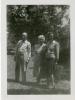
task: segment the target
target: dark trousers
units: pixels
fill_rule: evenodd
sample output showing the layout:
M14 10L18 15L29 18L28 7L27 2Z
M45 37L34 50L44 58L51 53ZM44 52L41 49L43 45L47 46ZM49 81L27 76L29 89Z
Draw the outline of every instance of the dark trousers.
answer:
M16 62L15 75L15 80L18 81L19 81L20 74L20 70L21 68L22 76L22 81L23 83L26 79L26 72L24 72L24 66L25 68L24 60L24 56L22 55L18 55L17 58Z

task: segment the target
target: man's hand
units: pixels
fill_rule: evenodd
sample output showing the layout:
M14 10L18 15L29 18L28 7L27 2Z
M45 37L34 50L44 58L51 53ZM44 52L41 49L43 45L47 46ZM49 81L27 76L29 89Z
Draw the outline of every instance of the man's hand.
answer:
M26 64L26 70L29 62L29 59L27 59Z
M55 62L56 66L58 63L58 59L56 59Z
M26 62L27 64L29 62L30 58L28 58Z
M56 66L58 63L59 62L55 62Z

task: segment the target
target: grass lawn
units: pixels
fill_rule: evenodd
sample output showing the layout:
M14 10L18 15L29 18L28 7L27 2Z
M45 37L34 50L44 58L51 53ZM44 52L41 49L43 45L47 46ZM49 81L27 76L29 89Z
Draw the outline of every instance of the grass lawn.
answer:
M32 58L28 66L27 73L26 72L27 78L26 76L27 81L23 86L20 81L19 83L15 82L15 65L14 56L12 55L8 55L7 64L8 64L7 67L7 79L8 77L7 82L7 93L9 94L16 95L16 94L20 95L31 94L31 95L38 94L36 95L45 94L43 95L47 94L45 95L50 94L70 94L70 72L67 66L67 68L64 67L67 65L63 66L59 65L60 70L61 71L57 72L56 81L56 88L54 89L47 89L46 84L46 82L45 81L40 83L40 85L37 85L36 80L33 76L33 62ZM20 75L20 79L21 81L21 77Z

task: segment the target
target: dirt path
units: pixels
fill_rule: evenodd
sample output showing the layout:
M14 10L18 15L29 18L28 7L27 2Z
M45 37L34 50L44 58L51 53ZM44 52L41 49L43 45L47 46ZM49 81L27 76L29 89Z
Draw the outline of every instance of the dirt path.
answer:
M47 89L46 84L45 80L43 83L41 81L40 85L37 85L36 80L33 76L33 63L34 62L30 61L27 71L26 75L28 76L26 77L27 81L26 84L23 85L20 83L15 82L15 64L14 57L10 55L8 55L8 63L7 74L8 80L7 78L8 85L7 83L8 92L7 90L8 94L21 94L19 95L24 94L70 94L70 82L67 80L61 80L56 83L56 88L54 89Z

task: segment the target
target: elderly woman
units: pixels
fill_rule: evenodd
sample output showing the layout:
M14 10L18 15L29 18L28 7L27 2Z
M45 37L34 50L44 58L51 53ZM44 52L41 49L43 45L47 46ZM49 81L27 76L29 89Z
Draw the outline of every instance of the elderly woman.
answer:
M45 42L45 36L43 35L39 35L38 38L38 43L39 44L35 45L35 51L34 64L34 76L38 77L37 78L37 81L40 81L41 76L43 68L44 56L44 49L46 45Z
M52 34L50 34L48 44L47 42L46 49L47 49L46 52L46 59L47 71L47 75L48 73L47 78L47 83L48 87L50 82L49 80L51 76L52 82L53 87L55 87L54 77L55 73L55 67L59 59L59 43L58 42L54 40L54 35Z

